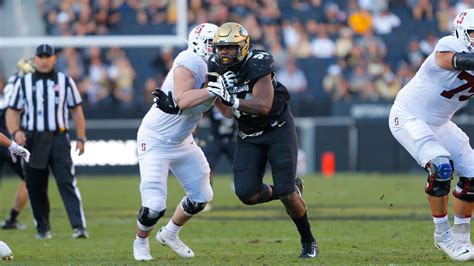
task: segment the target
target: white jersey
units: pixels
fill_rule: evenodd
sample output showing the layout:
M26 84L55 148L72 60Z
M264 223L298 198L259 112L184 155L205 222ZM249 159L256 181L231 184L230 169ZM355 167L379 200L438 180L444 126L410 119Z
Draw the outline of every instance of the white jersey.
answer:
M4 92L0 93L0 110L3 110L7 108L8 107L8 103L12 93L15 81L18 79L17 76L13 75L8 79L7 83L3 89L3 91Z
M446 51L471 53L464 44L453 36L446 36L439 40L433 52L428 57L417 72L414 78L405 86L399 92L395 100L395 105L399 106L406 110L407 112L431 125L440 126L450 121L455 112L465 105L467 101L474 93L474 80L473 71L461 71L449 70L442 68L435 63L435 52Z
M168 114L153 106L152 106L144 118L139 130L140 131L146 134L153 134L153 136L166 142L176 143L180 143L193 132L202 116L201 113L189 115L176 115ZM178 67L184 67L192 71L195 79L194 89L201 89L206 81L207 73L207 64L202 58L194 53L190 50L185 50L178 54L178 55L175 59L172 67L164 81L162 89L167 95L169 91L174 91L174 70Z

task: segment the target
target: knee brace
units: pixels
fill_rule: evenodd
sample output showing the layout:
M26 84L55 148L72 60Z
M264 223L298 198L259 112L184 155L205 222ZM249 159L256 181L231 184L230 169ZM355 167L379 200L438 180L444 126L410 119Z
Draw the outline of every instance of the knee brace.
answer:
M144 231L150 231L154 226L160 218L164 216L166 209L160 212L155 211L150 209L146 207L141 207L137 215L137 224L140 229Z
M192 201L188 196L186 196L182 199L181 204L181 206L186 215L191 216L192 216L200 212L204 209L207 204L207 202L201 203Z
M452 174L454 170L452 162L446 157L437 157L427 163L425 169L428 173L427 183L425 188L425 192L429 195L437 197L442 197L448 194L450 190L450 185L452 178Z
M452 194L457 198L463 201L470 202L474 202L474 177L460 177L455 189Z

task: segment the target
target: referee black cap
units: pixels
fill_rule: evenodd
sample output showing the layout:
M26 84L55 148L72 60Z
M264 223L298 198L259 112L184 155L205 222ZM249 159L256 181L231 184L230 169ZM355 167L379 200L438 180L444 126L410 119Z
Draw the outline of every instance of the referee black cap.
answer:
M37 45L35 55L37 56L48 55L46 56L51 56L55 55L55 49L51 46L47 44L42 44L38 46Z

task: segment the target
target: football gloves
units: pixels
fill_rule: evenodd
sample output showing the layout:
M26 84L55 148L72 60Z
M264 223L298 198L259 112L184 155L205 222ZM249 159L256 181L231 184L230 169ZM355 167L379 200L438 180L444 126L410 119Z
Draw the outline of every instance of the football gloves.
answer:
M225 88L226 89L228 90L234 87L236 82L236 79L237 77L235 73L231 71L228 71L221 76L223 80Z
M11 145L8 148L10 152L12 160L15 164L17 161L17 156L19 157L23 157L27 163L28 161L29 163L30 153L27 149L26 149L16 143L17 142L12 141Z
M155 103L157 108L158 108L164 112L170 114L179 114L182 112L181 111L174 101L171 90L166 95L161 89L157 88L156 87L155 92L151 93L154 97L154 103Z
M208 92L210 96L216 96L220 98L222 103L228 106L233 106L235 102L235 101L234 97L230 95L226 88L224 79L222 76L218 78L217 82L208 82Z

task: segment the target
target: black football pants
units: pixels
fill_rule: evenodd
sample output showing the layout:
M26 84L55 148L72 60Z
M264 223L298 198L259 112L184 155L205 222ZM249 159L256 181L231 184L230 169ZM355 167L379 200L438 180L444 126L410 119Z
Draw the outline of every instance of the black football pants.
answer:
M50 205L48 195L48 183L49 171L51 170L56 180L57 186L67 212L72 228L85 228L85 218L82 206L81 197L79 190L76 184L72 159L69 152L71 148L67 134L58 134L54 136L51 150L49 157L48 167L45 169L37 169L26 166L26 182L34 217L37 223L37 232L42 233L50 230Z

